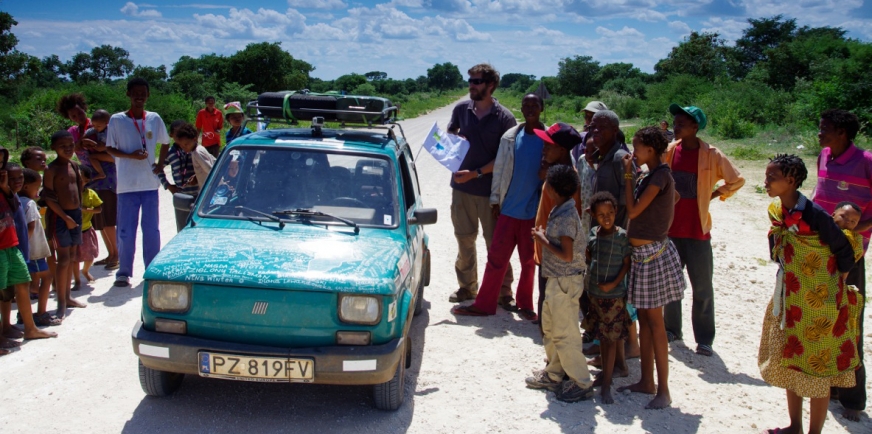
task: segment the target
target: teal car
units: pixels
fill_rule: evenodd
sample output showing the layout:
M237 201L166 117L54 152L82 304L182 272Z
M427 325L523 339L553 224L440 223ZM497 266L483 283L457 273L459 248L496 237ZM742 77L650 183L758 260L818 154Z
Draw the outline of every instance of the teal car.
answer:
M178 390L185 375L248 381L373 386L375 407L392 411L402 406L404 370L410 366L413 342L408 333L414 315L423 310L423 288L429 284L430 263L428 241L423 225L436 223L437 210L423 208L413 155L398 124L353 128L321 129L317 117L312 128L269 129L236 140L224 149L197 199L176 193L173 206L191 211L187 226L165 246L145 271L141 317L132 331L133 350L139 359L139 379L147 395L164 396Z

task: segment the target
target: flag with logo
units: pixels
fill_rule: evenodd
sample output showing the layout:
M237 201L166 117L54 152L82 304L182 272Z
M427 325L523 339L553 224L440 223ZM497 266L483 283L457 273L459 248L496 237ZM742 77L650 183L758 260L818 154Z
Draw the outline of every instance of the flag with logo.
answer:
M450 134L445 132L438 127L438 123L434 123L424 142L423 147L441 164L452 172L457 172L469 149L469 142L461 137L456 135Z

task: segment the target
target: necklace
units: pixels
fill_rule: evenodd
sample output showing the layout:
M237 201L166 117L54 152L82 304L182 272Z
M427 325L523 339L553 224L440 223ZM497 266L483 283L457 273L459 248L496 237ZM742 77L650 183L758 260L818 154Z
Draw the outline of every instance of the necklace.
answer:
M614 242L610 242L610 246L608 259L607 264L607 273L611 268L611 263L613 255ZM597 257L596 266L596 276L600 279L602 275L600 272L600 261ZM617 233L617 229L614 230L616 231L609 235L609 238L613 236ZM599 235L599 230L597 230L597 238L601 238ZM608 283L603 281L598 283ZM599 254L596 255L599 257ZM600 226L600 230L602 229Z

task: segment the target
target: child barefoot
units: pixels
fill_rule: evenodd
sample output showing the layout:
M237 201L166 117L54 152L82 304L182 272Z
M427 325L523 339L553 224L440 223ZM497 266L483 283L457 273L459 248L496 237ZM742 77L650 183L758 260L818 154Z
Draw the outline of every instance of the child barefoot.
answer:
M587 282L586 286L590 302L589 314L584 319L584 328L591 330L600 344L603 370L601 376L595 381L594 386L601 386L601 393L604 405L615 402L610 392L614 368L618 367L620 376L628 376L628 369L625 361L624 342L629 336L630 317L626 304L626 288L625 277L630 268L630 256L632 252L625 230L615 225L617 201L608 191L602 191L593 195L590 201L590 212L599 226L592 228L586 251L586 260L588 264Z
M82 242L81 235L81 195L84 184L77 166L70 160L74 154L73 136L68 131L59 131L52 135L51 148L57 152L57 158L50 163L45 173L42 195L51 211L47 213L53 241L56 245L57 263L56 281L58 305L56 316L62 320L65 316L67 307L82 308L87 306L72 298L70 292L72 268L71 261L75 259L77 248Z
M808 433L820 433L826 418L831 387L852 387L855 383L854 369L859 365L857 346L858 331L857 318L862 310L863 300L854 287L844 285L844 277L862 253L862 243L854 249L831 217L818 205L810 201L797 190L808 175L803 160L793 155L777 155L766 168L765 188L769 196L781 199L769 205L769 216L772 224L769 234L769 242L772 259L779 264L776 290L766 310L758 357L758 363L762 378L768 383L786 390L788 414L791 422L788 427L767 431L772 432L798 434L802 432L802 406L804 397L810 397L810 421Z
M626 183L627 209L630 221L628 231L629 242L633 246L631 270L628 287L628 299L638 310L641 354L641 377L638 383L617 389L657 395L645 407L651 409L667 408L672 402L668 386L668 345L662 309L666 304L683 298L685 283L677 250L669 240L667 234L673 219L675 203L678 199L670 169L660 158L667 146L666 138L656 126L641 128L633 138L633 154L624 156L625 179L630 180L635 176L634 156L638 167L646 165L650 171L639 179L635 188L631 182ZM655 362L657 370L656 387L653 375Z
M21 164L27 169L35 170L40 175L47 169L47 158L46 154L42 148L33 146L35 147L29 147L22 151L20 158ZM54 279L56 272L56 258L53 246L49 242L49 254L46 260L49 272L40 279L47 280L50 287L53 291L57 285ZM39 211L43 230L45 230L47 221L46 216L47 208L44 203L39 203ZM46 233L46 241L50 240L50 236ZM41 201L40 198L35 200Z
M39 197L39 192L42 182L41 176L34 170L26 168L23 171L24 182L23 187L19 195L22 205L25 210L25 218L28 230L29 252L29 261L27 265L31 277L30 290L31 294L37 293L38 306L37 311L34 315L34 320L37 326L48 326L59 325L61 320L47 312L47 305L52 281L46 259L50 254L49 244L45 234L39 207L36 202Z
M587 240L581 228L581 221L572 198L579 187L579 177L571 165L555 165L548 169L544 192L556 203L549 216L547 230L540 226L531 230L535 241L543 247L542 275L547 278L546 295L541 314L543 333L543 342L549 363L544 370L535 372L533 376L526 379L528 387L555 391L559 401L571 402L588 399L595 394L582 350L581 334L578 326L579 300L584 288L584 258L582 252ZM565 374L570 379L562 381Z
M102 201L94 190L89 188L85 188L82 195L82 243L77 250L77 260L74 265L74 279L75 283L72 290L78 290L80 287L80 282L79 263L83 263L82 273L89 283L95 280L89 271L94 261L99 254L99 250L96 232L92 225L93 216L102 212ZM80 164L79 169L83 181L86 185L92 180L94 173L93 169Z

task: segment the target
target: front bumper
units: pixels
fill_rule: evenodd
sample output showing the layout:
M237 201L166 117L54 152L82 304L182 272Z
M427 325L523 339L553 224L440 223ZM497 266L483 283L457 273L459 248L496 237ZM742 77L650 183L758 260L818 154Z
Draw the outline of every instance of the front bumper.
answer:
M383 345L365 346L339 346L304 348L284 348L226 342L173 334L153 332L144 329L141 321L137 321L132 333L132 342L134 352L145 366L152 369L169 372L198 375L198 352L203 351L242 355L306 358L314 359L314 384L367 385L385 383L393 377L404 350L403 339L397 338Z

